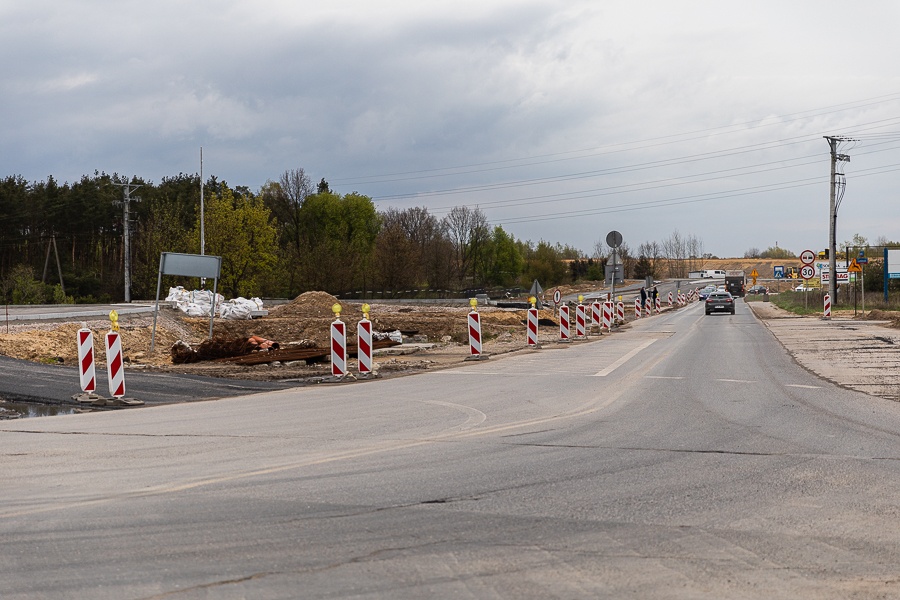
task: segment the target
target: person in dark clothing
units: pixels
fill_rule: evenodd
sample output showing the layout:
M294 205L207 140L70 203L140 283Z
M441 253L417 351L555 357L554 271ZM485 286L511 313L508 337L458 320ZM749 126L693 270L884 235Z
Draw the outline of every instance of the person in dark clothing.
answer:
M642 307L646 303L647 297L647 292L646 290L643 286L640 291L641 303Z

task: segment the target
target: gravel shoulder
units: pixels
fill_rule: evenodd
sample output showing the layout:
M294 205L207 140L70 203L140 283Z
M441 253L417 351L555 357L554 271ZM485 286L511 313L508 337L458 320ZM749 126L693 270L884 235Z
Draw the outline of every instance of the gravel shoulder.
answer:
M804 368L837 385L894 401L900 401L900 332L891 319L853 318L852 313L845 315L837 314L827 320L817 316L799 316L779 308L770 302L753 301L746 303L792 357Z

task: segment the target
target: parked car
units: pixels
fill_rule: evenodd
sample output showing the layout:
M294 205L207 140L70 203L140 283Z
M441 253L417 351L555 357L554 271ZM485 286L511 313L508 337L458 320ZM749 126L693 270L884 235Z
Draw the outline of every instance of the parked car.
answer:
M731 314L735 314L735 301L731 294L728 292L717 291L712 293L706 298L705 305L705 312L707 316L714 312L730 312Z
M793 287L793 291L802 292L813 291L817 291L821 290L821 288L815 287L810 287L804 284L801 284L794 288Z
M755 285L750 287L747 291L748 294L768 294L768 287L761 285Z
M710 293L715 292L717 289L715 285L708 285L699 291L699 299L704 300L708 297Z

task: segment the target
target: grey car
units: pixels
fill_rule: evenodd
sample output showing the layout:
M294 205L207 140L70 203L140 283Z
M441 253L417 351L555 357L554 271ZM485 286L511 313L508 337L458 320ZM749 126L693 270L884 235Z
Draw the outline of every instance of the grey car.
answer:
M707 316L714 312L728 312L735 315L735 302L733 296L728 292L717 291L710 294L705 301L705 312Z

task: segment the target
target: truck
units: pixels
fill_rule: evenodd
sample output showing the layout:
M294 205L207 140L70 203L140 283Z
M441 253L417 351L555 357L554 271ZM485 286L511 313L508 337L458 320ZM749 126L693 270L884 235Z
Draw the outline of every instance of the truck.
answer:
M725 273L725 286L727 291L736 297L743 297L745 294L745 285L746 281L745 272L742 270L727 270Z

